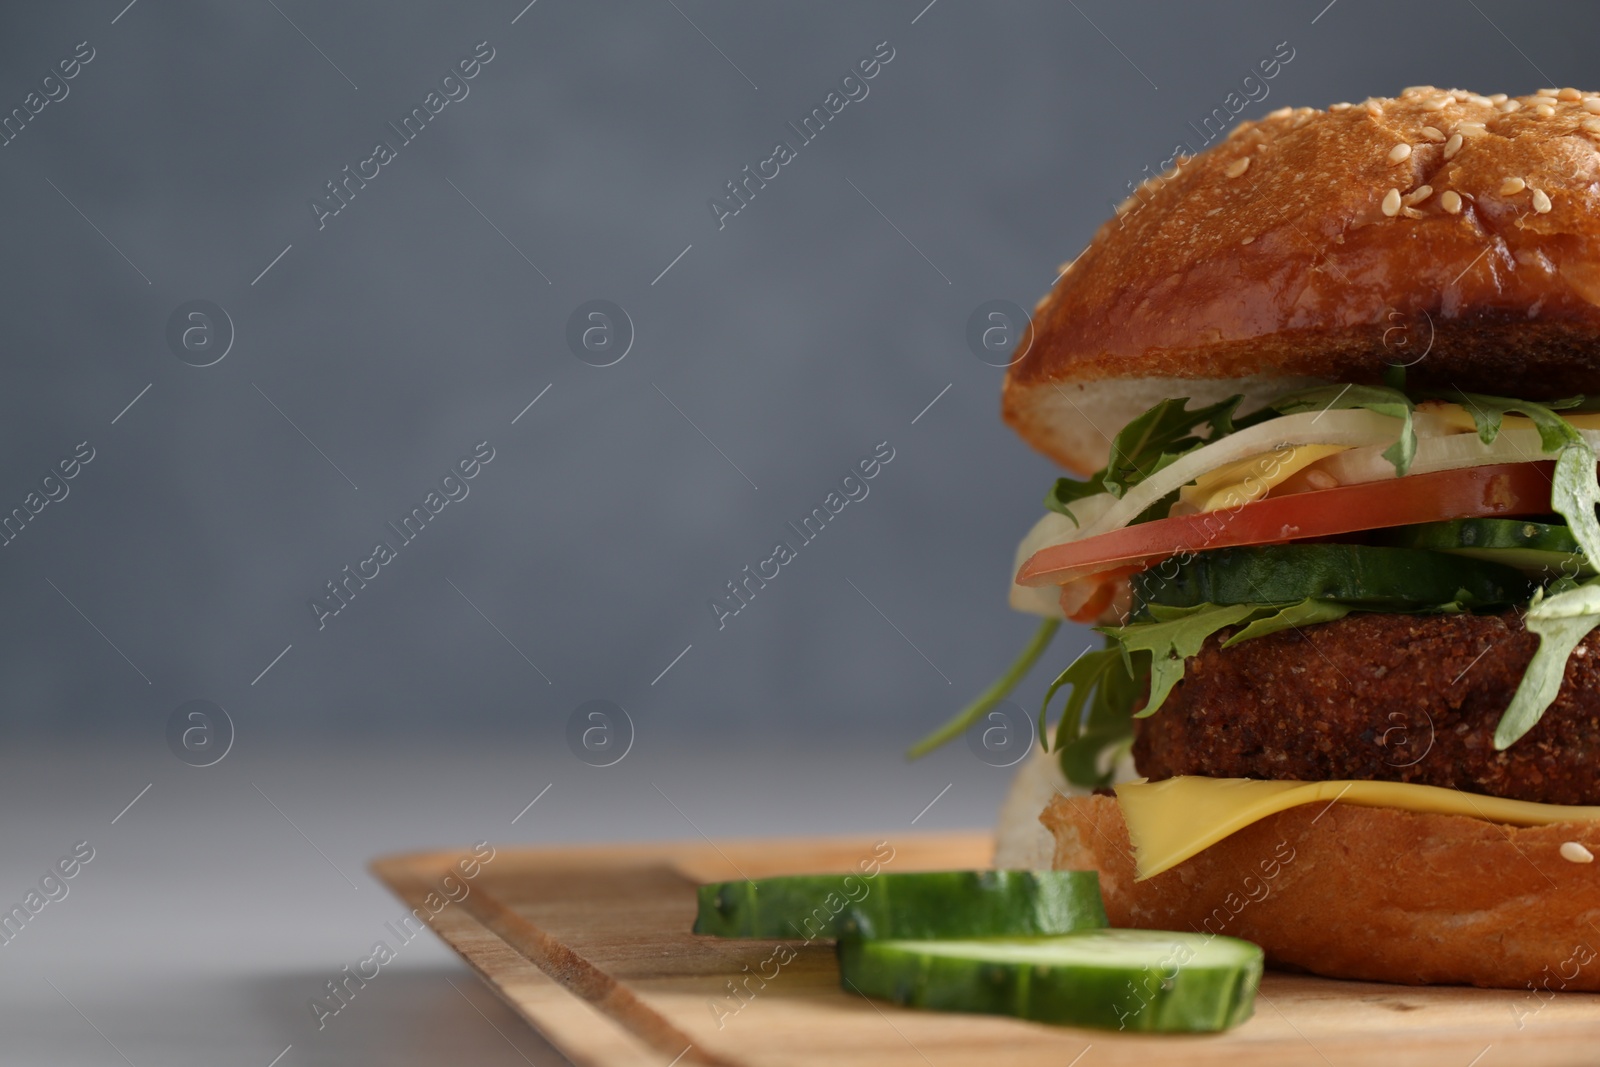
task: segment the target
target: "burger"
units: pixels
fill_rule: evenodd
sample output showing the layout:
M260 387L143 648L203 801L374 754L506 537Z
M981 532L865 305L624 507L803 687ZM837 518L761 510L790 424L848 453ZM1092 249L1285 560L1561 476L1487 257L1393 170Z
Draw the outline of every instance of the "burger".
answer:
M1037 659L1063 620L1092 625L1098 647L1057 660L1040 719L1044 752L1026 772L1051 800L1023 788L1006 819L1046 826L1056 868L1096 868L1113 925L1239 936L1262 945L1271 964L1337 978L1600 991L1600 532L1596 445L1600 440L1600 96L1550 88L1521 98L1415 86L1395 98L1275 111L1143 185L1064 270L1019 341L1003 387L1003 417L1027 442L1066 469L1018 551L1010 603L1045 620L1017 665L942 736L979 719Z

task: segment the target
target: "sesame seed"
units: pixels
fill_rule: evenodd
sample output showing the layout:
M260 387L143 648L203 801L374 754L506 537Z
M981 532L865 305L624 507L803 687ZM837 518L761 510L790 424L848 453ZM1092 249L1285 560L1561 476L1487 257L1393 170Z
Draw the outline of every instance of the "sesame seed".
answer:
M1287 117L1293 113L1293 108L1286 106L1277 109L1269 113L1265 118L1272 119L1279 119Z
M1394 146L1387 155L1388 161L1392 164L1398 164L1408 159L1412 153L1412 149L1410 145L1405 143L1401 143Z
M1534 189L1531 198L1533 207L1536 213L1547 213L1552 210L1552 204L1548 195L1542 189Z
M1381 209L1384 215L1392 217L1399 213L1401 206L1401 196L1397 188L1390 188L1381 202Z
M1250 165L1251 159L1249 156L1243 156L1230 163L1225 169L1226 176L1230 178L1235 178L1243 175Z
M1348 102L1339 102L1331 105L1328 110L1331 112L1341 112L1350 109L1353 105Z
M1459 214L1462 208L1462 201L1460 195L1453 190L1448 190L1440 195L1440 205L1445 212L1452 215Z
M1437 96L1424 101L1421 106L1424 111L1439 111L1452 102L1452 98L1448 96Z
M1254 242L1255 238L1253 236L1244 238L1241 242L1241 245L1248 245Z
M1556 97L1558 90L1554 88L1542 88L1537 90L1536 95L1540 97Z
M1439 130L1432 126L1424 126L1421 131L1424 138L1431 142L1438 143L1442 142L1446 139L1444 134Z
M1500 195L1514 195L1523 191L1526 187L1526 183L1523 178L1515 176L1504 179L1498 191Z
M1509 99L1506 93L1496 93L1487 98L1491 104L1498 105Z
M1503 113L1512 113L1518 111L1522 106L1520 101L1513 99L1507 99L1497 105L1499 110Z
M1561 845L1559 851L1562 858L1574 863L1592 863L1595 857L1592 852L1579 842L1569 840Z
M1582 94L1574 88L1562 88L1557 95L1557 99L1566 102L1576 101L1581 99Z
M1365 108L1369 115L1376 117L1381 115L1383 110L1381 105L1375 100L1369 99L1365 104Z
M1473 103L1479 106L1491 106L1494 102L1490 98L1479 94L1469 94L1468 99Z
M1461 133L1457 132L1452 134L1446 142L1443 151L1444 159L1448 161L1453 158L1460 149L1462 145L1463 139Z
M1538 116L1547 118L1553 116L1555 112L1554 107L1549 104L1541 103L1534 108L1534 111Z
M1581 103L1582 108L1587 112L1594 114L1600 114L1600 96L1590 96L1584 98Z
M1595 118L1590 118L1586 119L1580 124L1582 129L1591 133L1600 133L1600 117Z
M1423 185L1409 193L1404 195L1401 202L1408 207L1418 204L1428 199L1433 194L1433 188L1428 185Z
M1409 207L1401 207L1400 214L1409 219L1420 219L1424 217L1424 213L1415 208Z

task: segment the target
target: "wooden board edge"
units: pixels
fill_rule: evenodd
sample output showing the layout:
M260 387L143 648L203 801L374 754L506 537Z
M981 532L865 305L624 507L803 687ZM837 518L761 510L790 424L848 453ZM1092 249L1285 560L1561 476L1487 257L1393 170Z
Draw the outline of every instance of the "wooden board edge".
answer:
M516 945L509 942L466 907L446 906L434 915L422 902L458 854L437 852L385 856L372 861L367 868L459 956L498 997L577 1067L661 1067L660 1048L645 1042L606 1011L548 973ZM674 1052L682 1052L687 1038ZM469 894L466 901L482 894Z
M581 960L589 973L565 983L558 972L559 954L548 952L552 945L576 958L568 947L497 902L511 922L498 921L480 906L493 895L487 890L469 894L458 908L443 907L427 924L467 961L510 1006L581 1067L654 1067L677 1062L745 1065L743 1060L701 1049L672 1026L673 1015L643 1003L605 971ZM1483 1056L1490 1046L1527 1055L1525 1062L1551 1065L1584 1062L1582 1049L1593 1050L1592 1022L1548 1021L1524 1032L1493 1029L1474 1034L1451 1027L1410 1031L1381 1037L1385 1059L1396 1067L1437 1067L1444 1047L1466 1059ZM527 862L575 863L599 859L602 867L668 864L682 870L723 851L709 841L507 849ZM440 851L380 857L369 868L409 906L415 907L457 860L458 853ZM1290 1051L1275 1040L1255 1048L1249 1043L1234 1050L1237 1064L1289 1062L1279 1057ZM1299 1040L1283 1036L1296 1050L1305 1041L1306 1062L1321 1062L1321 1048L1290 1022ZM760 851L795 847L810 840L756 841ZM939 835L965 848L977 847L983 835ZM626 992L633 1003L606 1001L606 984ZM644 1035L637 1028L642 1014L645 1021L658 1020L666 1026ZM1409 990L1413 987L1373 986L1372 990ZM738 857L743 858L738 844L723 842ZM1338 983L1355 988L1363 983Z
M714 1067L747 1067L742 1062L698 1046L667 1017L644 1003L631 989L486 893L469 891L457 904L434 913L421 902L431 893L440 893L439 882L464 855L459 849L393 854L374 858L367 867L476 970L500 998L575 1062L600 1067L649 1063L659 1067L660 1059L639 1057L647 1051L665 1055L669 1061L698 1063ZM546 857L633 866L649 861L670 865L695 882L717 877L709 872L730 865L728 850L742 855L770 853L780 855L838 847L840 834L799 838L733 838L719 843L677 840L511 848L506 853L528 859ZM494 945L516 957L514 965L536 974L584 1012L573 1020L571 1006L536 1013L514 996L500 974L485 966ZM992 853L993 835L986 831L896 833L896 840L917 852L953 846L962 851ZM594 1047L594 1035L603 1030L612 1031L604 1049ZM729 878L743 874L735 869L720 875ZM494 940L480 944L475 932ZM862 832L863 841L876 835Z

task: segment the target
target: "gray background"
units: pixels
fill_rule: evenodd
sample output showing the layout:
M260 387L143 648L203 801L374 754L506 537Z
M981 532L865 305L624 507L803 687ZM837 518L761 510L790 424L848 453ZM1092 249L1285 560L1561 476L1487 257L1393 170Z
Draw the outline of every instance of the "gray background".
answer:
M399 911L361 866L381 851L489 839L505 843L982 825L1009 776L956 747L911 766L898 753L993 677L1034 626L1003 604L1010 556L1053 472L996 419L999 371L976 360L963 336L972 309L996 297L1029 307L1147 165L1154 167L1282 41L1295 51L1249 117L1282 105L1325 104L1428 82L1518 93L1548 84L1593 88L1594 8L1550 3L1529 14L1467 3L1075 4L582 2L355 3L100 1L5 7L0 41L0 110L10 110L83 39L96 57L0 156L7 225L0 255L5 354L0 402L0 512L14 506L81 440L97 457L0 557L0 901L12 902L79 838L98 849L71 891L0 952L0 1060L240 1064L378 1061L554 1062L440 947L420 942L321 1034L304 1002ZM497 451L470 491L320 632L306 603L483 439ZM883 439L897 451L869 491L720 632L706 603ZM886 39L896 51L869 89L720 231L706 203ZM320 232L307 204L482 41L496 52L470 87ZM626 760L601 771L578 762L564 740L570 712L596 697L621 703L638 729ZM175 759L163 736L172 709L198 697L226 707L238 733L227 759L201 770ZM197 297L225 307L237 337L223 361L200 369L176 359L163 334L172 310ZM567 350L568 315L595 297L624 306L638 335L626 360L596 369ZM1055 647L1057 665L1089 640L1080 629ZM1043 668L1017 699L1031 711L1044 687Z

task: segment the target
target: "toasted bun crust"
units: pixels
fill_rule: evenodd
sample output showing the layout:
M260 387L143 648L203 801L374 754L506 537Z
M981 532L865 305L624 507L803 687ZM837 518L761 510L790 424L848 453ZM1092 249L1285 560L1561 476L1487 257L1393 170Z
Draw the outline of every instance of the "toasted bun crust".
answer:
M1201 931L1240 937L1263 946L1270 964L1332 977L1409 984L1455 984L1540 990L1600 991L1600 867L1561 858L1561 843L1575 840L1600 855L1600 826L1577 823L1522 829L1472 819L1334 804L1293 808L1251 825L1165 873L1137 883L1126 827L1114 798L1058 796L1039 818L1056 837L1055 869L1098 869L1107 914L1114 926Z
M1150 403L1170 395L1217 398L1240 390L1260 397L1264 383L1293 379L1376 382L1386 364L1409 363L1413 383L1540 399L1600 390L1600 116L1600 99L1570 90L1510 99L1426 87L1325 111L1285 108L1236 127L1226 139L1146 182L1100 230L1037 308L1023 356L1008 370L1002 402L1003 416L1029 443L1069 468L1085 473L1103 464L1110 435Z

